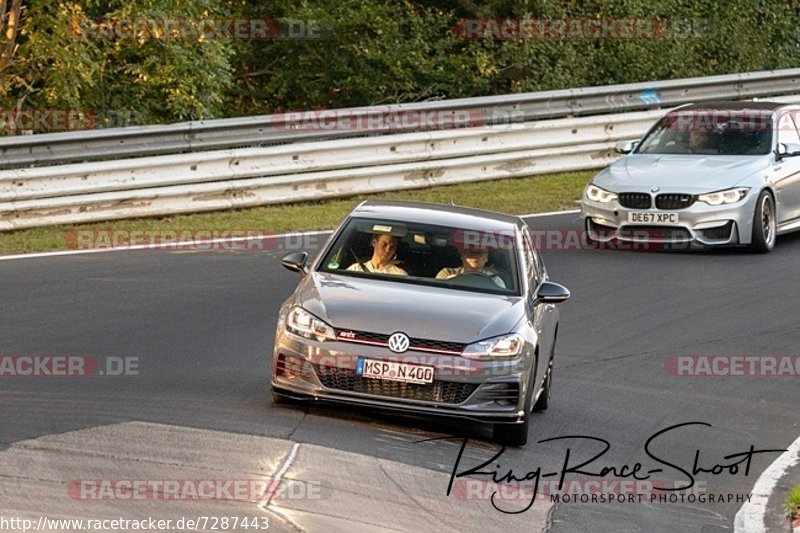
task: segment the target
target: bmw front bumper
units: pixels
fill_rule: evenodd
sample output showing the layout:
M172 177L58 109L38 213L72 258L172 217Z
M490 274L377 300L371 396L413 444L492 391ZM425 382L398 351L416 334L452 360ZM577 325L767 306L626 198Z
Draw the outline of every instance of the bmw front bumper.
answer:
M718 246L751 243L753 216L759 192L751 189L744 198L735 204L714 206L698 201L686 208L665 210L655 208L654 195L651 194L650 208L642 209L631 208L620 205L619 199L604 203L590 201L584 197L581 203L581 214L585 221L585 229L592 240L600 242L608 242L613 240L645 244L656 243L670 244L670 248L696 246ZM641 213L651 214L657 216L664 214L677 217L677 222L651 223L641 221ZM659 194L670 194L670 191L660 191ZM679 194L685 191L674 191Z

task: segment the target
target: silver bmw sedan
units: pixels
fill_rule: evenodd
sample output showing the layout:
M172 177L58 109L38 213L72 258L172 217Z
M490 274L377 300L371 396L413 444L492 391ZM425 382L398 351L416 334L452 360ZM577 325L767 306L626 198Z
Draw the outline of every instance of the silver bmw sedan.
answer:
M548 275L525 221L517 217L462 207L409 202L366 202L356 207L335 231L311 265L305 252L296 252L283 258L283 266L302 275L298 287L280 309L273 354L271 386L274 403L285 403L295 400L335 402L395 411L413 415L460 417L492 424L495 440L519 446L527 442L530 412L549 407L559 315L555 304L569 298L569 290L548 280Z
M777 235L800 228L800 106L766 102L713 102L683 106L669 112L650 129L640 142L619 143L618 152L628 154L598 173L584 191L581 208L588 237L600 243L614 240L665 244L669 247L706 247L724 245L745 245L758 252L767 252L774 248Z

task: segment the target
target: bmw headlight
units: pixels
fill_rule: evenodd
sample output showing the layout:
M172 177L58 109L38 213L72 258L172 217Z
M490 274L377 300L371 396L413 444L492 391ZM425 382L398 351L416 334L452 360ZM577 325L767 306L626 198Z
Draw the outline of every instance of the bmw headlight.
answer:
M469 345L463 350L462 355L467 358L474 359L512 358L521 354L524 344L524 340L519 334L513 333L480 341Z
M749 188L734 188L716 192L698 195L697 200L708 204L714 206L726 204L732 204L739 201L747 195Z
M584 195L588 200L596 202L604 203L608 203L616 199L617 199L617 194L603 189L592 184L589 184L585 190Z
M288 330L295 334L322 342L326 340L335 340L335 333L332 327L300 307L294 307L288 314L286 321L286 326Z

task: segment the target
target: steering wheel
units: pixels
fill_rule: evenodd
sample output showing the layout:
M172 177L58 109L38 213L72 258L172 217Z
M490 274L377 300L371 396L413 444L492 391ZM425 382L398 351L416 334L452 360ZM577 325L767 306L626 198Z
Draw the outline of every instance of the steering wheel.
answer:
M459 274L452 279L458 281L460 285L478 288L496 289L499 288L498 284L491 278L492 274L484 272L466 272Z

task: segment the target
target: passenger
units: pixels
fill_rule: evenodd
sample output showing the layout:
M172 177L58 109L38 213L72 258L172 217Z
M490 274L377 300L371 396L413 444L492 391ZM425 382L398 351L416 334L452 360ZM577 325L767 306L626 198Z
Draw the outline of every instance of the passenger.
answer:
M447 267L440 270L436 277L438 279L449 279L460 275L474 273L483 274L490 278L496 284L502 288L507 288L503 280L492 267L486 267L489 257L488 249L482 248L469 249L465 248L461 253L462 267Z
M717 152L710 146L710 144L712 133L704 130L696 129L692 129L689 133L686 142L686 147L687 153L694 154L712 154Z
M408 274L405 270L397 266L398 262L395 258L399 238L386 234L379 235L374 235L371 241L373 252L372 258L366 262L362 262L358 261L347 268L348 271L369 272L407 276Z

